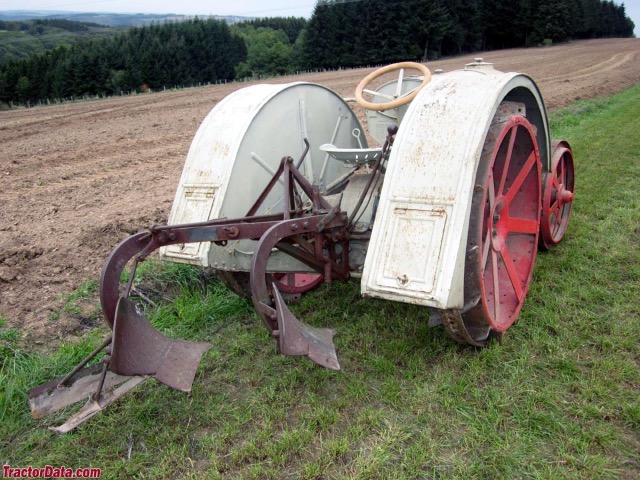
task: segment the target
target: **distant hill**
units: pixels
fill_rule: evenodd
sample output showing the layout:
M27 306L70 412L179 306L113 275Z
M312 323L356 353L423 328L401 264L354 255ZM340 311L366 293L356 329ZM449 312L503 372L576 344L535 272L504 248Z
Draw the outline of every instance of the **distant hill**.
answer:
M8 21L0 18L0 63L10 60L25 59L31 55L52 49L61 44L69 45L75 42L107 37L124 28L100 25L95 23L70 21L66 19L51 19L45 18L23 21Z
M22 21L40 19L65 19L80 22L94 23L106 26L119 27L127 27L147 25L153 22L159 23L163 23L167 21L182 21L194 17L185 15L171 14L145 14L141 13L135 14L129 14L98 12L94 13L59 11L31 11L13 10L11 11L0 11L0 20L15 21ZM200 18L212 18L225 21L229 24L232 24L252 19L252 17L228 16L213 16L200 16Z
M31 55L52 49L61 44L69 45L76 42L104 38L124 29L153 23L178 22L188 20L190 16L171 14L124 14L102 13L88 13L53 11L0 11L0 63L11 60L26 59ZM231 24L250 19L246 17L230 16L212 16L206 18L214 18Z

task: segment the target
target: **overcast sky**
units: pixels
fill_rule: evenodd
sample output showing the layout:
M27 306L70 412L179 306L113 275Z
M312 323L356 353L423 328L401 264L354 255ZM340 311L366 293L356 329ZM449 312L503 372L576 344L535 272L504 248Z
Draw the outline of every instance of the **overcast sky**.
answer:
M615 4L620 4L624 3L626 12L628 17L634 22L635 26L634 32L636 37L640 37L640 0L628 0L624 2L620 2L616 1Z
M127 0L0 0L0 10L56 10L94 12L151 13L165 13L209 15L230 15L264 17L269 16L292 16L310 18L317 0L156 0L138 0L134 2ZM615 1L616 4L625 3L627 15L635 22L635 35L640 38L640 0Z

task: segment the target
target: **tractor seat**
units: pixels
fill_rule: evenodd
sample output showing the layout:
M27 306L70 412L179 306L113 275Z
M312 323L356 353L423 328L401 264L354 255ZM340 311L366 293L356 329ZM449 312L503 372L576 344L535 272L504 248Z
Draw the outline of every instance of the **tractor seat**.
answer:
M327 153L335 159L347 164L358 165L371 164L377 159L377 155L381 153L383 147L369 148L340 148L328 143L320 146L319 149Z

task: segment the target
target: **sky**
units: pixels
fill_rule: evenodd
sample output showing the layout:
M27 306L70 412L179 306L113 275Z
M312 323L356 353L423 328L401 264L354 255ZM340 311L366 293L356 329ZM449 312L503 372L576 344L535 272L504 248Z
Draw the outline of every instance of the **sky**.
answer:
M634 22L635 26L634 32L636 37L640 37L640 0L627 0L623 2L616 1L615 3L618 4L624 3L627 16Z
M317 0L156 0L137 0L133 2L127 0L0 0L0 10L55 10L89 12L146 13L171 13L193 15L230 15L260 17L277 16L292 16L310 18ZM615 1L616 4L624 3L627 14L635 24L635 36L640 38L640 0Z
M170 0L111 0L0 0L0 10L54 10L84 12L141 13L169 13L193 15L230 15L260 17L277 16L292 16L310 18L317 0L184 0L180 1Z

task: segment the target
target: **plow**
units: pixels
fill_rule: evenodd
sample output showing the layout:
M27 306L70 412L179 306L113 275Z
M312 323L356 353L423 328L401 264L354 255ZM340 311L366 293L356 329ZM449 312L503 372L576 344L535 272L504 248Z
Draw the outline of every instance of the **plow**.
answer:
M322 85L304 82L274 85L255 85L239 89L218 103L201 124L191 144L167 224L155 225L120 242L106 260L100 277L100 302L111 334L68 375L32 389L28 394L32 413L36 419L81 401L87 401L66 423L52 429L62 434L78 426L149 378L189 393L202 357L212 345L170 338L153 327L131 296L137 266L156 252L164 260L209 267L230 290L250 300L281 355L303 356L327 369L340 370L333 329L312 327L294 316L288 305L320 284L359 278L362 296L420 305L429 310L429 325L443 327L454 342L479 347L503 336L519 316L532 280L537 252L558 245L566 232L574 197L573 153L567 141L552 141L543 99L533 79L524 74L500 72L479 58L458 71L431 73L425 65L409 62L388 65L361 80L352 99L345 99ZM366 113L366 132L351 105L355 101Z

